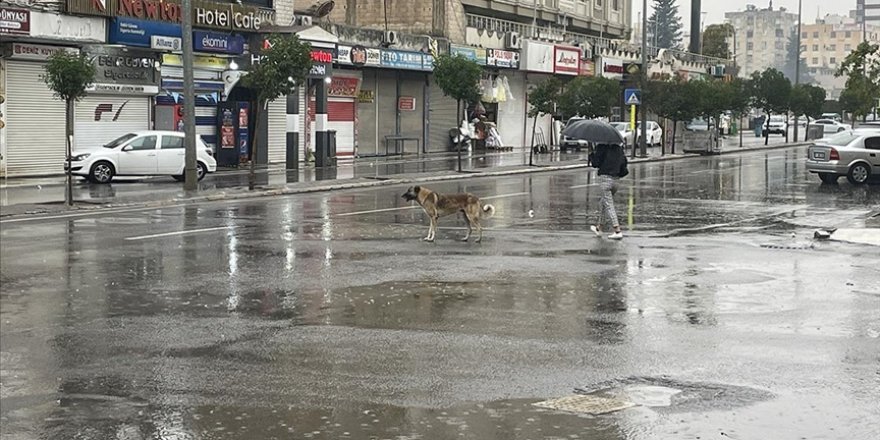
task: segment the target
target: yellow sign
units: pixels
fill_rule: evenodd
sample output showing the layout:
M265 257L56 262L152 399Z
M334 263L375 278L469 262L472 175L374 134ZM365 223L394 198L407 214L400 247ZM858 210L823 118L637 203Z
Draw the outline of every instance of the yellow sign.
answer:
M229 61L225 58L206 56L194 56L193 65L194 68L210 70L228 70ZM183 61L181 55L173 54L163 54L163 65L181 67L183 66Z
M636 118L636 105L631 105L630 112L630 130L633 131L635 130Z

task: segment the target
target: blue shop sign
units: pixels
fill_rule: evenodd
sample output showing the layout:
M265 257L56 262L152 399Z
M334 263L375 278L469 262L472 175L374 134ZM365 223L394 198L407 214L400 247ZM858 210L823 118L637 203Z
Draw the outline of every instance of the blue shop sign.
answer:
M484 66L487 64L487 50L482 48L478 48L466 46L450 45L450 54L453 56L461 56L467 59L475 62L479 65Z
M245 41L243 36L201 31L193 31L193 41L194 51L199 52L210 52L241 55L244 51L244 45Z
M141 47L151 47L151 36L180 37L182 36L180 25L170 23L123 18L112 18L108 38L109 43Z
M433 61L431 57L419 52L409 52L393 50L387 50L383 49L381 52L381 66L384 67L414 70L424 70L429 71L433 70Z

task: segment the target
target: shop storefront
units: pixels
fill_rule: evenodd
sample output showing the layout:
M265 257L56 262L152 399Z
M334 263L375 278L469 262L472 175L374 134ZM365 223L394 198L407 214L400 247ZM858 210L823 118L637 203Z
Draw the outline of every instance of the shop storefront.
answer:
M555 46L549 43L524 40L520 61L520 69L525 72L526 88L528 90L542 83L554 75L555 69ZM550 136L552 125L552 115L541 115L536 118L527 117L523 129L523 145L531 145L533 138L537 144L544 143L549 145L553 143ZM526 108L531 110L531 105Z
M524 145L523 136L523 127L525 123L527 103L525 99L526 95L526 85L525 74L518 70L520 66L519 53L505 50L489 49L486 55L486 65L489 73L488 78L489 94L484 88L484 95L492 98L489 104L494 104L495 114L495 120L491 118L491 111L487 117L490 121L495 122L504 145L508 147L520 147ZM488 111L493 106L487 106Z
M106 28L104 19L64 16L58 14L3 7L7 19L2 34L5 42L0 45L3 55L0 61L0 133L0 176L20 176L62 173L66 153L65 130L65 104L56 99L41 78L45 64L51 54L60 50L79 52L73 45L105 42Z

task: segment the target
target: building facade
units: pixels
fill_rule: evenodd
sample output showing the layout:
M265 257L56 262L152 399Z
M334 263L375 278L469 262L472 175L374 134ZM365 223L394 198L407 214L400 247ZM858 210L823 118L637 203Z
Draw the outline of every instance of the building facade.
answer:
M771 1L771 6L767 8L759 8L754 5L748 5L745 11L729 12L725 14L726 21L732 25L736 31L736 45L737 61L740 68L740 76L747 77L756 71L762 71L768 68L775 68L782 71L787 54L787 45L797 22L797 14L788 12L785 8L774 9Z
M857 0L856 11L858 23L864 22L867 25L872 25L880 28L880 0Z
M846 78L834 76L838 69L847 56L864 40L876 42L880 42L880 27L872 25L862 25L857 18L857 14L853 12L850 16L834 15L827 15L822 19L818 19L816 23L802 25L801 34L801 52L812 78L827 91L829 99L837 99L845 86Z

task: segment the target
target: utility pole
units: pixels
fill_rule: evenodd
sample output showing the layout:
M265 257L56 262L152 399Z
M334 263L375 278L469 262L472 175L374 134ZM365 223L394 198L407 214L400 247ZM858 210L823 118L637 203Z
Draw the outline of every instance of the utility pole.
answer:
M641 84L642 94L641 111L640 150L640 154L643 158L647 156L647 106L645 100L645 91L647 84L647 4L647 0L643 0L642 40L641 69Z
M185 175L184 187L185 191L196 191L198 183L197 174L195 120L195 100L193 70L193 50L192 25L193 21L192 10L192 0L182 0L183 14L183 28L182 32L183 56L184 96L184 121L185 143Z
M799 0L798 7L797 45L795 64L795 86L799 85L800 75L800 64L802 29L802 0ZM795 142L798 142L799 130L798 122L799 116L795 111L794 124L794 138Z

